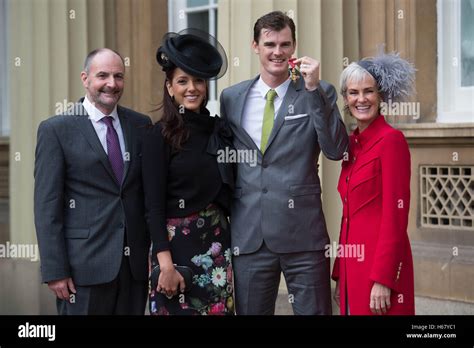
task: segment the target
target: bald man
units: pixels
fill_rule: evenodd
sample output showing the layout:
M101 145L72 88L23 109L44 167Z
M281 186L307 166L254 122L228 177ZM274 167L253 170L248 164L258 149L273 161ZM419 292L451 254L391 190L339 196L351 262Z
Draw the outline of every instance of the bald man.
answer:
M42 279L56 296L59 315L144 315L147 295L149 237L146 228L140 159L140 133L145 126L151 123L148 117L118 105L124 86L125 69L123 59L118 53L110 49L102 48L91 52L86 58L81 78L87 94L71 110L43 121L38 128L34 175L35 179L34 209L36 231L40 250Z

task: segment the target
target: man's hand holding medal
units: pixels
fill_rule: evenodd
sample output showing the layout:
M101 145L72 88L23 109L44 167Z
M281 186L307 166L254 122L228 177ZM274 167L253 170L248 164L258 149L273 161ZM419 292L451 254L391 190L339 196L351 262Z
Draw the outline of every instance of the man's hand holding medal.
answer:
M312 91L318 88L319 82L319 71L320 65L319 61L309 57L305 56L300 58L292 58L288 61L290 68L290 79L294 82L299 78L296 66L298 66L300 72L304 79L305 83L305 87L308 91Z

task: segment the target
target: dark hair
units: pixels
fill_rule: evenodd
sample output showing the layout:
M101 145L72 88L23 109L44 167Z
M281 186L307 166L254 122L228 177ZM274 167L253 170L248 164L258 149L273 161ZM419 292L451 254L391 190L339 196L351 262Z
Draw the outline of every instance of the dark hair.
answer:
M166 78L164 83L163 98L162 102L157 110L163 109L163 113L160 121L162 128L162 134L166 142L171 145L174 150L179 150L183 147L181 145L189 138L189 131L185 126L183 116L173 99L168 92L167 85L168 81L171 85L176 68L166 71ZM206 97L201 106L203 109L207 104L207 99ZM208 95L208 86L206 81L206 95Z
M108 48L99 48L90 52L87 56L84 63L84 70L87 74L89 73L90 65L93 59L97 54L108 51L111 52L115 53L121 60L124 65L124 60L122 56L116 51L112 49Z
M270 29L276 31L280 31L288 26L291 30L292 35L293 43L296 43L296 30L294 22L290 17L281 11L273 11L261 17L255 22L254 29L254 41L258 44L262 28L263 29Z

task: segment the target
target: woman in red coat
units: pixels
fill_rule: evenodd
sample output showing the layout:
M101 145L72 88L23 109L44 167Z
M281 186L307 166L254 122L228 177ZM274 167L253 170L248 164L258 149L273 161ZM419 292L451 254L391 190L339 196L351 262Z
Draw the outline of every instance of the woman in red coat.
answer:
M357 121L357 128L350 137L349 151L343 162L338 188L343 204L343 212L337 258L333 270L332 277L336 282L335 300L340 304L341 315L369 315L373 314L406 315L414 315L414 293L413 262L407 230L410 196L410 155L408 145L402 133L388 125L380 111L381 102L392 100L392 104L401 101L412 93L414 69L410 64L396 55L384 55L353 63L344 70L341 77L341 90L346 106Z

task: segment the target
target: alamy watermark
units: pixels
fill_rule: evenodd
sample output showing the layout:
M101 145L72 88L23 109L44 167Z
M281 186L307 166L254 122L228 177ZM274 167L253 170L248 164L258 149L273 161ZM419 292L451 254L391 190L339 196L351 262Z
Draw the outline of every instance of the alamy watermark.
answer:
M359 262L364 261L365 257L365 244L339 244L334 241L332 244L327 244L325 247L325 256L329 258L329 257L334 258L336 257L341 258L355 258Z
M24 324L18 326L18 338L46 338L50 341L55 341L55 324L46 325L42 325L30 324L28 321Z
M30 261L35 262L39 260L39 248L37 244L19 244L11 243L8 241L4 244L0 244L0 258L21 258L30 259Z
M226 146L225 150L220 148L217 152L218 156L217 161L219 163L248 163L251 167L255 167L257 164L257 150L250 150L244 149L240 150L232 149Z
M65 99L61 102L59 102L55 103L55 115L76 116L85 116L89 117L88 113L87 112L81 103L69 102Z
M384 102L380 103L380 111L382 115L389 116L411 116L415 120L420 118L420 102L392 102L392 100L388 100L388 102Z

